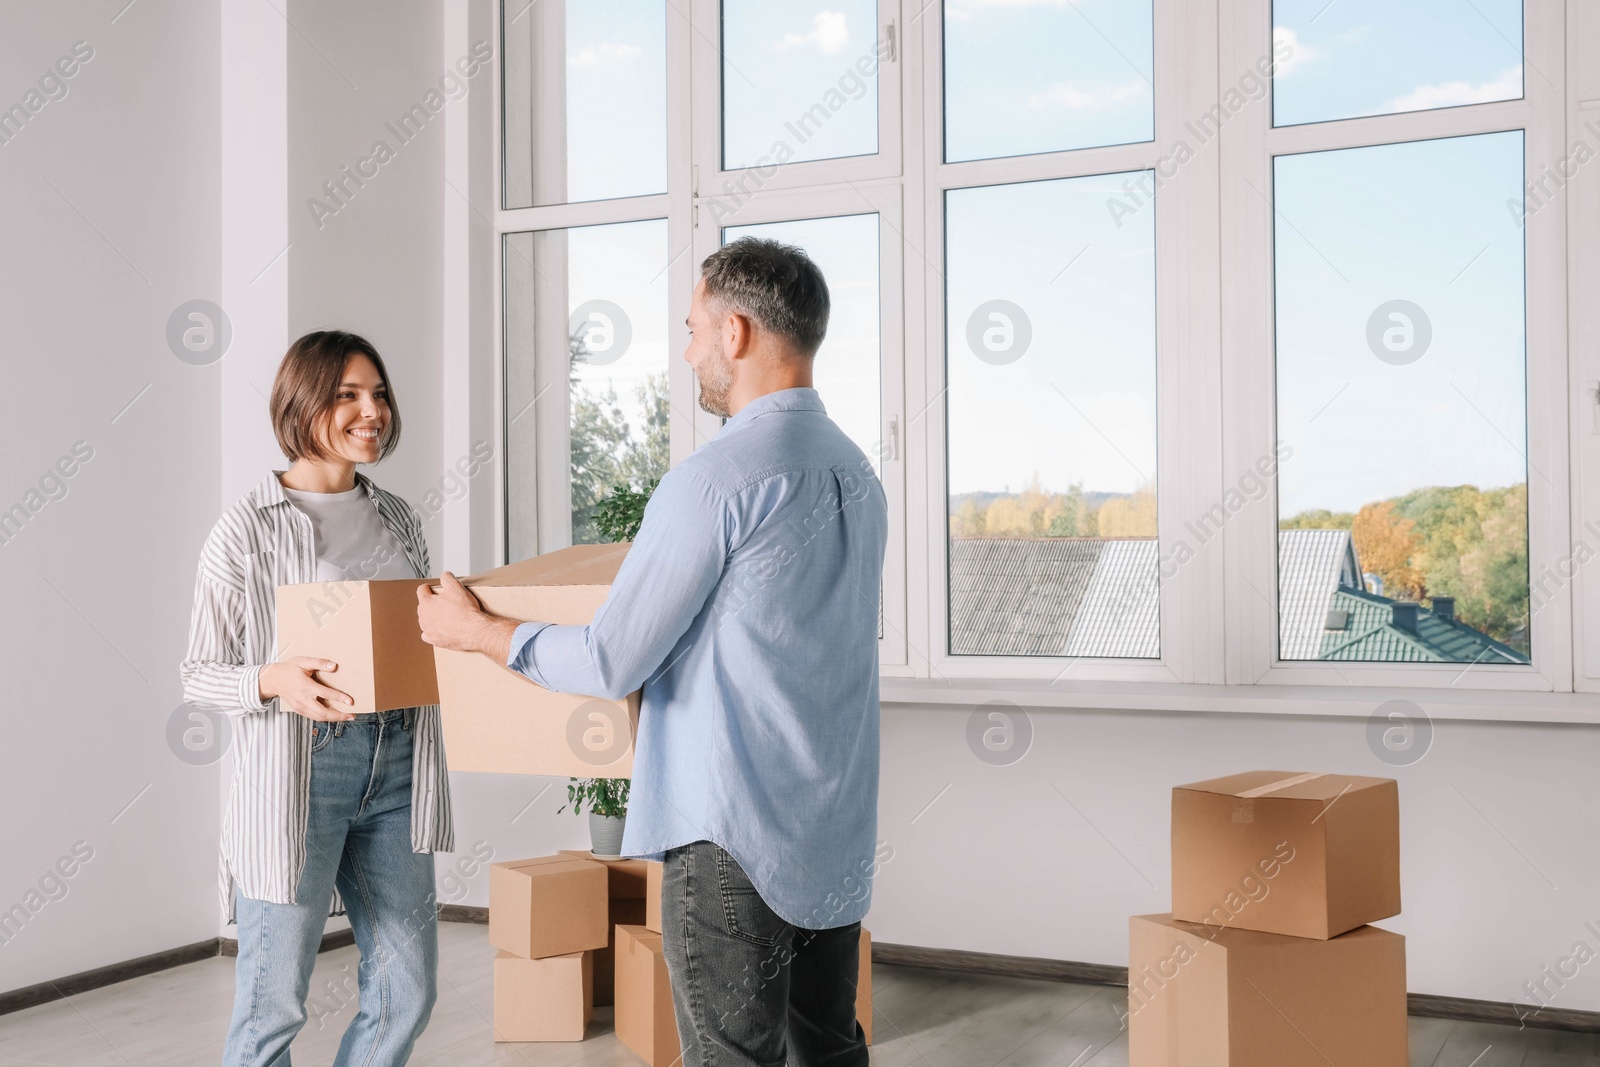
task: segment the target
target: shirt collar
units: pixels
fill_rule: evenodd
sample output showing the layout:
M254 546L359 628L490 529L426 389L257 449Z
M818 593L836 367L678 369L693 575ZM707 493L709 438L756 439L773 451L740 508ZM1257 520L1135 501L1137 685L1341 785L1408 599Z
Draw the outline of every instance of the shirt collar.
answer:
M277 505L290 503L279 480L284 471L272 470L253 491L252 495L256 507L262 510ZM362 488L370 500L375 494L375 485L358 471L354 474L356 486Z
M765 414L781 411L814 411L826 413L825 407L818 392L813 388L802 387L781 390L766 394L750 402L724 424L722 432L732 431Z

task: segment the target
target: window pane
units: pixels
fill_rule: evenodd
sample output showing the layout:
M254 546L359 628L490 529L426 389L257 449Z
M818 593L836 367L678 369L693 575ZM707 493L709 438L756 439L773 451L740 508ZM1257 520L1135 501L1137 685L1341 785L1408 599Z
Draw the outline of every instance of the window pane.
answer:
M1148 204L1113 220L1105 208L1108 197L1125 195L1125 182L1150 188L1153 173L1130 173L952 191L947 194L947 357L950 644L951 654L1144 657L1159 656L1158 545L1156 538L1156 423L1154 209Z
M1425 0L1403 4L1376 0L1273 0L1274 122L1278 126L1439 108L1522 97L1523 3L1519 0Z
M1521 131L1278 157L1275 164L1278 434L1285 457L1278 474L1279 511L1280 659L1527 663L1529 599L1523 233L1505 205L1523 196L1523 140Z
M562 546L555 542L592 543L602 540L594 524L596 503L620 483L640 487L667 471L669 422L667 296L667 227L664 219L505 236L508 483L508 544L512 560ZM536 467L540 446L566 454L565 495L540 493ZM558 535L547 520L543 540L534 521L533 502L562 509Z
M1148 141L1153 139L1153 14L1151 0L1105 0L1095 3L996 3L991 0L944 0L945 159L950 162Z
M724 244L747 235L781 241L803 248L819 266L828 282L831 310L826 338L815 359L813 380L830 416L877 465L880 459L882 428L879 260L879 226L876 213L725 228Z
M505 208L512 208L662 193L666 188L666 0L504 0L504 150Z
M723 5L723 167L731 169L877 153L878 148L878 49L876 0L789 0L781 5L765 0L727 0Z

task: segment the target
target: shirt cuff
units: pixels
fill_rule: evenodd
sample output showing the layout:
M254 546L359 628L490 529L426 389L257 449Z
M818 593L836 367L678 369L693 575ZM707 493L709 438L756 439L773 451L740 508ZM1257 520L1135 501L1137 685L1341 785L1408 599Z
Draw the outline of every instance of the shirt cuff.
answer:
M247 711L264 712L270 710L271 705L261 700L259 677L264 665L246 665L240 673L238 698L239 706Z
M506 666L545 688L549 688L540 674L534 661L533 651L534 639L539 633L553 624L538 622L527 622L518 626L513 634Z

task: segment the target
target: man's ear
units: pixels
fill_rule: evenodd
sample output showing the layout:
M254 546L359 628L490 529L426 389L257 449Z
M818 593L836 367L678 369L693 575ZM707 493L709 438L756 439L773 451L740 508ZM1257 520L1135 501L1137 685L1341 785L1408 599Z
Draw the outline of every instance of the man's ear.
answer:
M736 312L729 312L725 320L724 329L724 351L730 359L739 359L747 355L752 338L752 325L748 317Z

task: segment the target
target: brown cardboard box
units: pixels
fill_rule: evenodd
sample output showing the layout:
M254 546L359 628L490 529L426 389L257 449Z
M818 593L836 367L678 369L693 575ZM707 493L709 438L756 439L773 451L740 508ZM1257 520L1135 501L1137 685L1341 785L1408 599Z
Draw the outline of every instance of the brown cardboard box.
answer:
M604 864L608 874L609 912L608 943L605 948L595 950L594 969L594 1002L597 1007L614 1004L614 960L615 926L620 925L639 925L646 919L647 861L630 859L600 859L587 850L560 850L559 855L576 859L585 859Z
M858 972L856 1004L857 1018L864 1032L867 1046L872 1044L872 1027L873 1019L872 998L871 933L863 925L861 932L858 954Z
M630 778L639 707L637 691L619 702L551 692L482 655L434 649L445 743L452 770L581 777ZM564 624L587 624L606 598L629 544L574 546L463 579L489 612L516 619Z
M1345 775L1257 771L1176 787L1172 799L1172 913L1177 919L1223 928L1248 929L1323 940L1400 912L1398 789L1395 780Z
M607 872L603 864L559 855L498 863L491 868L489 923L489 941L494 947L521 957L536 959L605 947L608 942Z
M333 673L316 672L316 680L350 695L356 703L348 709L362 714L438 703L438 690L432 649L421 638L416 609L416 590L423 580L409 579L313 583L279 586L276 591L277 658L300 656L324 657L339 665Z
M615 998L615 1030L618 1039L652 1067L671 1067L681 1061L679 1040L661 935L633 925L616 926Z
M644 924L647 929L656 933L661 933L662 876L665 870L661 862L647 862L646 910Z
M1128 1067L1344 1067L1406 1067L1408 1060L1404 937L1368 925L1326 941L1235 929L1220 930L1173 920L1169 914L1131 917Z
M606 866L608 874L608 896L613 899L645 899L647 895L647 861L635 859L601 859L588 850L559 850L558 855L601 863Z
M591 953L587 951L530 960L502 950L497 953L493 967L494 1041L583 1041L592 1014L593 976Z

